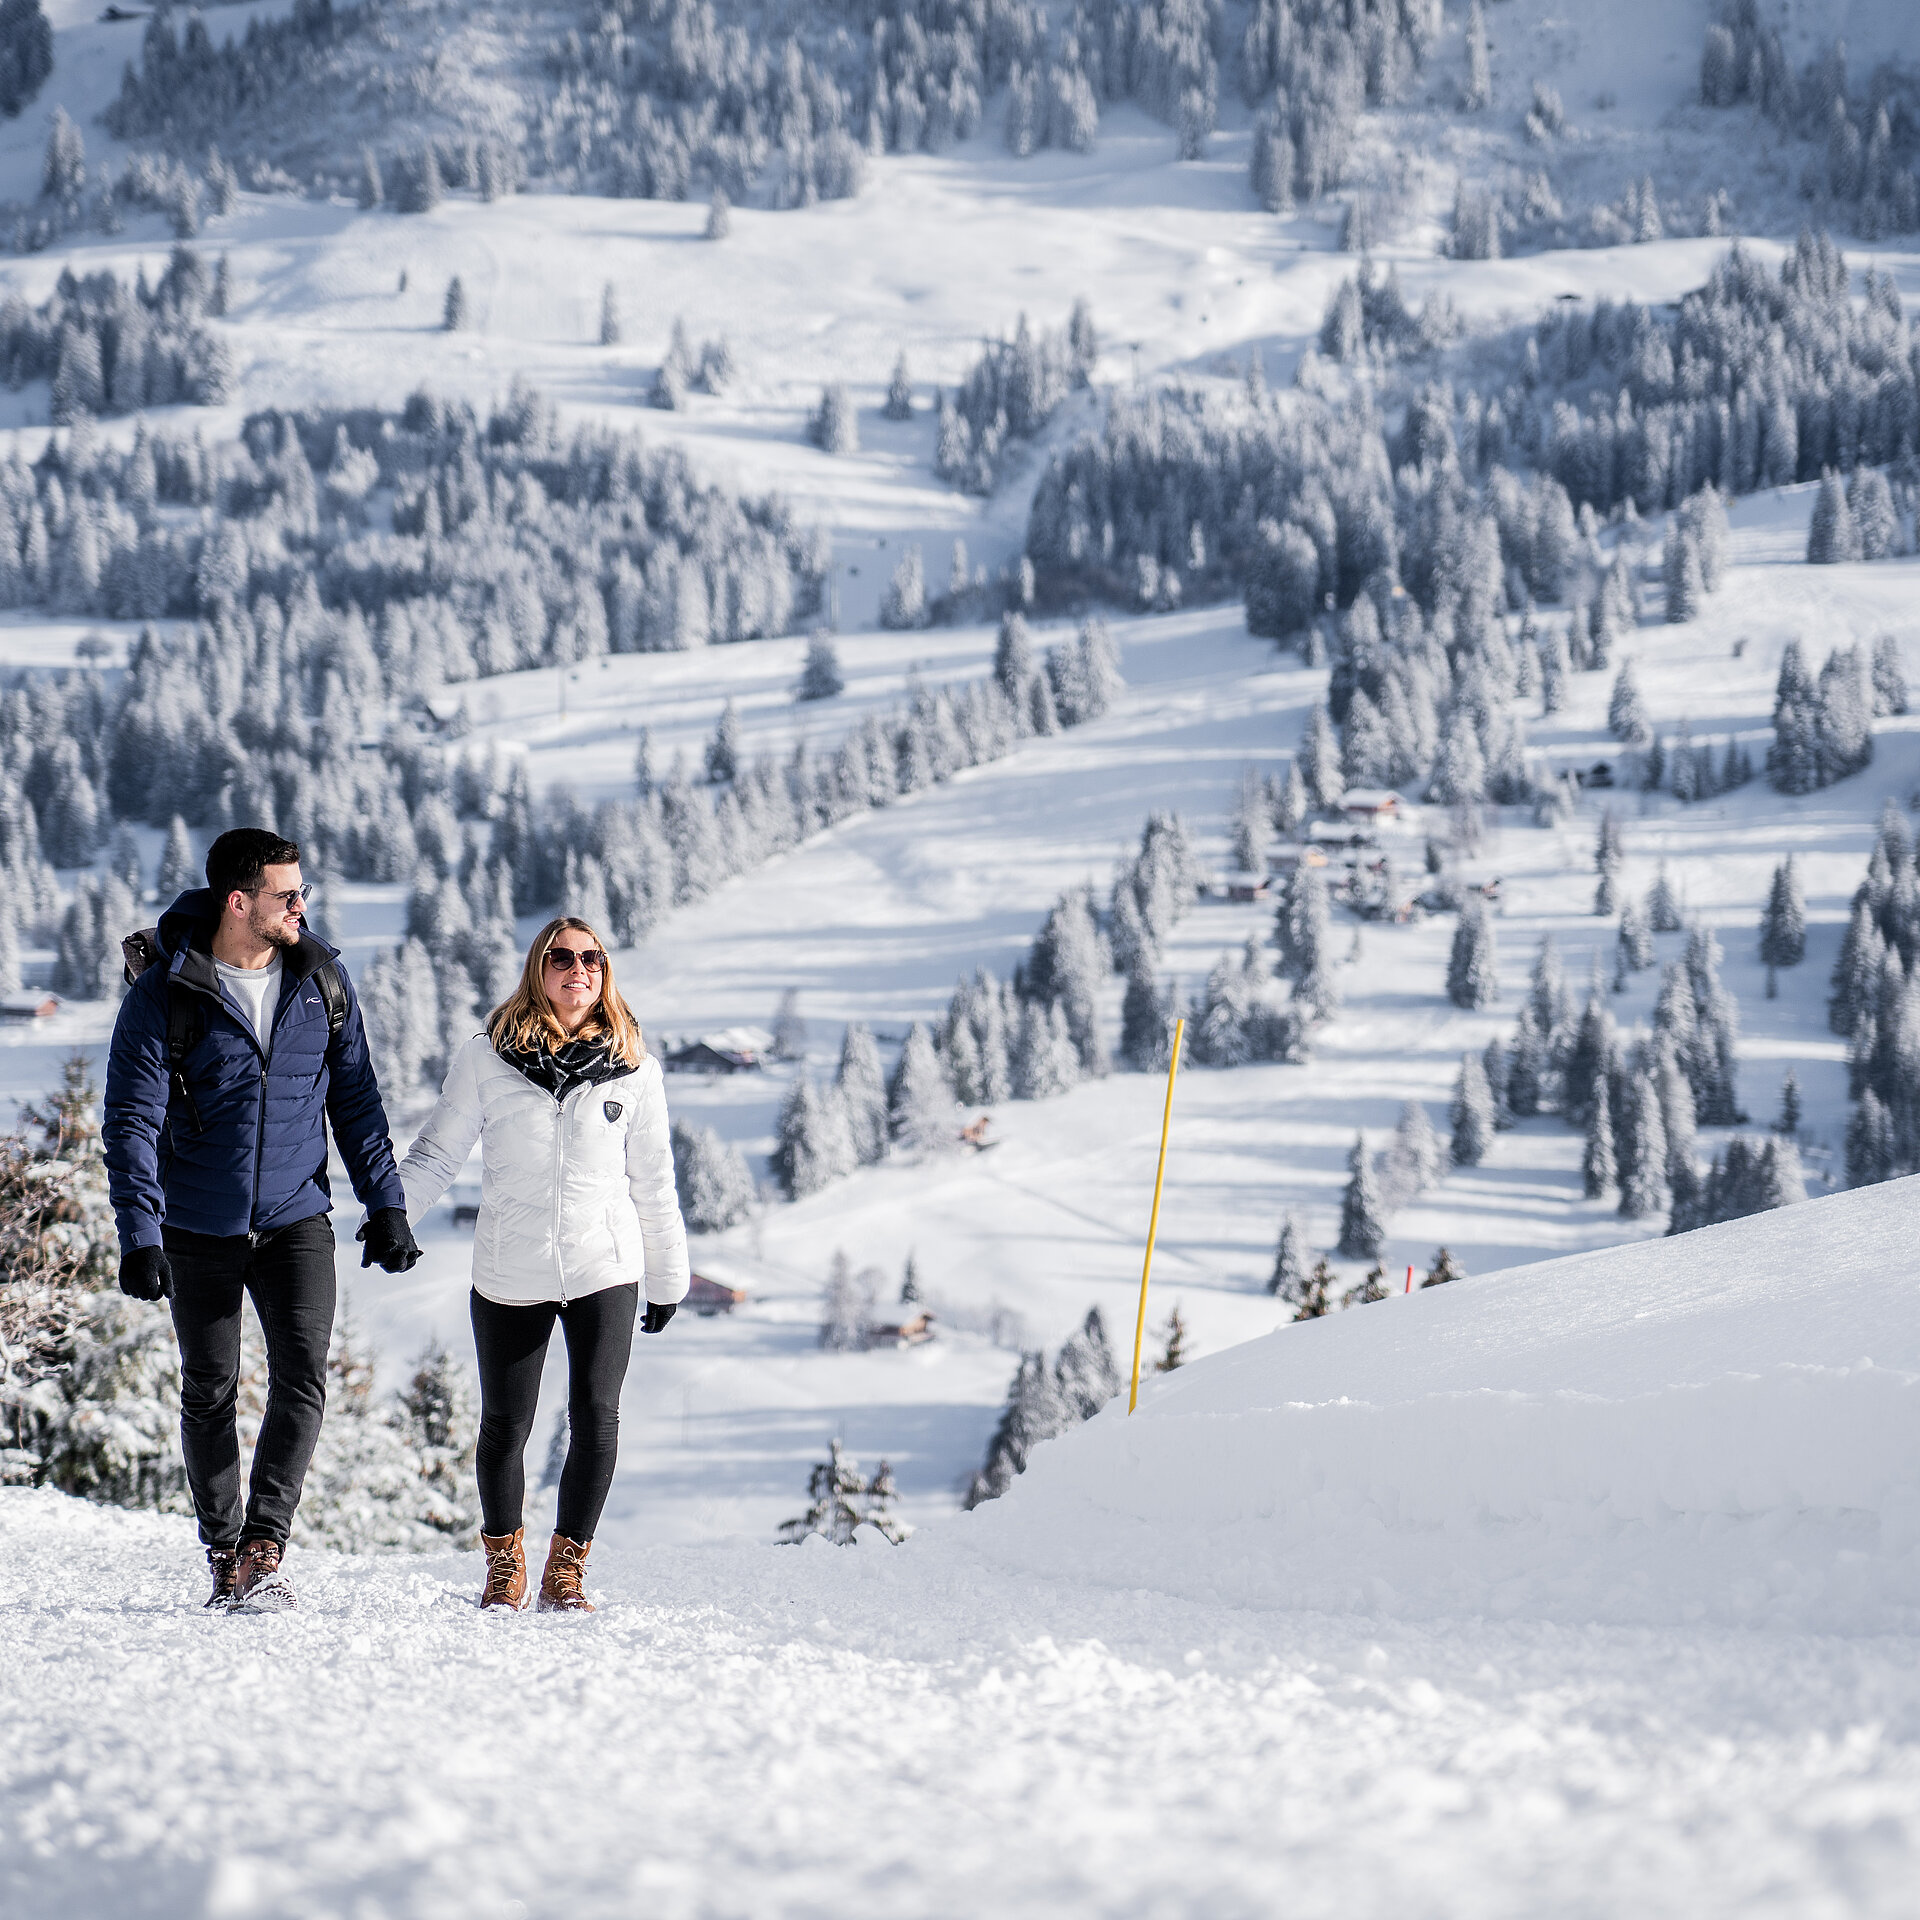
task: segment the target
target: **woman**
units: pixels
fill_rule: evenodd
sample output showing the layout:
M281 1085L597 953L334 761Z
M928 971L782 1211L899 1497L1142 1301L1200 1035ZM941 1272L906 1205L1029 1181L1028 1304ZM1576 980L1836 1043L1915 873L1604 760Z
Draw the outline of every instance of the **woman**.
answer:
M524 1460L551 1330L558 1319L567 1344L569 1442L538 1604L542 1610L592 1611L581 1588L584 1564L612 1479L617 1452L618 1406L644 1274L647 1296L642 1331L661 1332L690 1286L685 1234L677 1202L662 1075L614 981L606 945L584 921L565 916L548 923L531 944L517 989L454 1058L437 1105L401 1164L410 1220L417 1222L459 1175L477 1138L482 1146L482 1202L476 1229L470 1302L483 1403L476 1459L487 1563L481 1606L521 1608L527 1589L523 1536Z

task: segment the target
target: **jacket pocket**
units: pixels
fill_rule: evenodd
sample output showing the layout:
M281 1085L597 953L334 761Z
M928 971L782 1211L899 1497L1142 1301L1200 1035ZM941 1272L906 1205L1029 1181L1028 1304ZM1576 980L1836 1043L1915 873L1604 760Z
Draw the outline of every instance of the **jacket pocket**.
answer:
M606 1212L606 1223L616 1263L623 1270L635 1264L637 1255L631 1224L624 1216L623 1209L616 1205L609 1206Z

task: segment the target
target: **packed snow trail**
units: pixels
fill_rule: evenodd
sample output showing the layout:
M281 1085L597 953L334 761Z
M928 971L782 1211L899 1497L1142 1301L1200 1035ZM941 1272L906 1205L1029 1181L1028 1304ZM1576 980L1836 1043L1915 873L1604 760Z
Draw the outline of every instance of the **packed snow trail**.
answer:
M0 1497L7 1679L0 1742L0 1909L23 1916L410 1916L876 1916L1709 1914L1752 1910L1908 1914L1920 1856L1920 1678L1913 1642L1464 1622L1432 1626L1228 1609L990 1573L947 1540L902 1549L676 1549L609 1555L595 1571L605 1610L587 1619L478 1615L479 1556L357 1562L296 1554L303 1611L273 1618L203 1618L188 1528L14 1492Z
M19 1490L0 1492L0 1907L8 1915L594 1920L598 1917L865 1916L1568 1916L1767 1913L1911 1916L1920 1875L1920 1328L1909 1230L1920 1182L1906 1180L1685 1237L1436 1290L1283 1332L1198 1364L1047 1447L1002 1503L924 1530L903 1547L597 1546L591 1618L480 1615L480 1556L289 1559L302 1610L277 1617L206 1617L190 1526Z

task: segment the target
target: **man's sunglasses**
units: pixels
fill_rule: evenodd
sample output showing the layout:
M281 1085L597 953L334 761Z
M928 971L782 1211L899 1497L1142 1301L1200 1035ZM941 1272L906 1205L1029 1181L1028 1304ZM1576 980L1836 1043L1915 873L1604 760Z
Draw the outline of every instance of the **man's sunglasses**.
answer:
M559 974L571 973L577 964L589 973L599 973L604 968L606 953L596 948L577 950L565 947L550 947L545 954L546 965Z
M261 889L255 889L250 897L279 902L285 912L291 912L298 906L304 905L309 899L314 890L314 883L306 883L296 888L271 892Z

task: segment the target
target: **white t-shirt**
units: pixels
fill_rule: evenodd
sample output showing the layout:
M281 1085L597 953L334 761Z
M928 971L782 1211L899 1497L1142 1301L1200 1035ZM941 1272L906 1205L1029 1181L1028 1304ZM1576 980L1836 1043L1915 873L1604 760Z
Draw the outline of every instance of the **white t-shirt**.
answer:
M267 1047L282 984L283 958L278 952L265 968L243 969L215 960L217 973L223 985L251 1020L257 1039L263 1050Z

